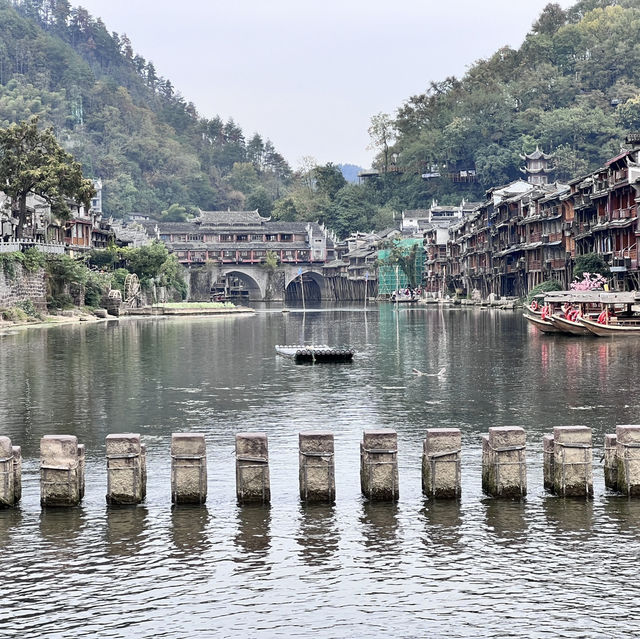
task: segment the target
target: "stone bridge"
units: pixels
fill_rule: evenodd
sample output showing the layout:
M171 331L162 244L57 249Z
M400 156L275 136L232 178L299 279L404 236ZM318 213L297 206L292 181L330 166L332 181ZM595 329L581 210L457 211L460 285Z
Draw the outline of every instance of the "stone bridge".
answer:
M325 280L322 273L322 265L300 264L281 264L272 273L260 265L244 264L207 264L187 267L187 283L189 291L189 299L193 301L202 301L209 300L212 288L230 278L237 278L247 292L249 301L284 301L286 297L300 298L301 293L299 272L301 268L304 285L304 294L307 299L322 300L326 299Z

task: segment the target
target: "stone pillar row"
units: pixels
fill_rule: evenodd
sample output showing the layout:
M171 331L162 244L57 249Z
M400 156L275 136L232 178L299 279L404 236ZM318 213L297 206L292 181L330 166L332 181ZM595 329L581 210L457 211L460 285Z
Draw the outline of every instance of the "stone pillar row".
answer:
M592 462L592 430L585 426L562 426L543 436L543 473L545 489L561 497L589 497L593 495ZM482 438L482 488L485 493L494 497L519 498L527 494L526 457L526 432L519 426L492 427ZM85 447L71 435L47 435L41 439L40 451L41 506L77 506L83 498L85 483ZM146 449L138 434L111 434L106 437L107 485L106 501L110 505L140 504L147 497ZM461 492L461 431L455 428L427 429L422 452L422 491L429 499L459 499ZM396 501L399 497L397 431L389 429L364 430L360 448L360 482L362 495L371 501ZM199 433L173 433L171 443L171 498L173 504L204 504L207 498L207 462L205 437ZM299 491L302 502L334 502L336 497L333 433L324 431L299 432ZM239 503L269 503L271 499L267 434L243 432L235 436L236 494ZM606 434L604 444L604 463L605 485L610 489L629 496L640 495L640 425L619 425L615 434ZM0 437L0 507L14 507L21 499L21 450L7 437Z

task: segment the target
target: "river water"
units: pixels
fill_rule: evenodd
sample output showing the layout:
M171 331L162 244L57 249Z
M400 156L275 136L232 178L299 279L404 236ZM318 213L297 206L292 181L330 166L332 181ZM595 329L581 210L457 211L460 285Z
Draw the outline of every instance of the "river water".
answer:
M260 306L255 316L191 319L147 319L10 332L0 337L0 431L24 450L22 507L0 512L0 551L1 594L0 637L52 638L89 637L627 637L640 635L640 501L617 497L605 491L600 460L604 435L620 424L640 422L637 382L640 370L640 341L539 335L515 312L453 308L393 309L387 305L367 309L344 306L286 313ZM564 500L545 494L542 485L542 436L557 425L589 425L594 431L594 500ZM52 433L74 433L87 448L87 493L80 508L40 511L38 454L40 436ZM480 436L492 425L522 425L527 431L528 497L521 502L503 502L482 496ZM144 506L106 508L105 435L119 432L139 432L148 448L148 496ZM421 443L428 427L459 427L463 432L462 497L460 503L426 502L420 492ZM396 504L367 504L359 495L359 443L363 428L395 427L399 438L400 501ZM297 432L312 428L336 433L336 506L301 507L297 484ZM209 494L206 507L170 508L170 433L191 430L205 433L208 447ZM238 507L235 502L234 433L242 430L264 430L269 436L272 498L271 507ZM274 345L300 342L351 346L358 352L352 365L304 366L274 356ZM445 367L442 377L413 376L413 367L431 374Z

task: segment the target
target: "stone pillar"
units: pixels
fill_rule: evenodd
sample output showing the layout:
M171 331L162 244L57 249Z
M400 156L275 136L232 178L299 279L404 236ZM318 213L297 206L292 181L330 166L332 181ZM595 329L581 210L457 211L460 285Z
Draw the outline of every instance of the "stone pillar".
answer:
M525 496L527 491L526 474L526 434L523 428L514 426L507 426L503 427L490 427L488 435L483 436L483 464L482 485L483 489L487 494L498 497L518 497Z
M422 485L423 493L431 498L459 498L461 491L461 474L460 470L461 456L461 430L453 428L445 429L428 429L423 445L422 470Z
M545 489L552 492L554 488L554 438L552 434L543 435L543 484Z
M80 486L80 472L77 437L69 435L48 435L41 438L40 447L41 495L41 503L42 507L53 506L71 506L78 505L81 499Z
M21 473L22 467L21 446L12 446L13 458L13 469L14 491L14 503L18 503L21 499L22 495L22 490Z
M397 431L389 429L363 431L363 440L360 446L361 460L361 489L364 496L371 500L397 500L399 496L399 485L397 455Z
M611 490L618 490L618 484L617 480L618 476L617 463L617 436L613 434L606 434L604 440L604 476L605 486Z
M86 452L84 444L78 444L78 464L79 492L81 501L84 497L85 491L85 479L86 457Z
M15 487L14 476L14 456L11 441L8 437L0 436L0 508L12 507L16 504L14 485Z
M143 461L139 434L110 434L106 438L107 482L107 491L106 500L108 504L136 504L141 503L144 497L143 482Z
M146 445L141 442L141 467L142 471L141 475L142 495L143 501L146 497L147 491L147 477L146 454Z
M554 427L554 491L557 495L565 497L570 496L588 496L593 495L592 475L592 433L590 428L583 426Z
M172 504L204 504L207 496L207 479L206 446L204 435L197 433L173 433L172 437L171 450L171 480Z
M320 501L331 502L335 501L334 437L330 432L313 431L299 432L299 476L300 496L303 501Z
M617 479L617 490L628 496L635 496L640 495L640 425L618 425L616 428L616 457Z
M270 482L268 460L268 444L267 435L263 433L238 433L235 440L236 458L236 490L238 503L270 503Z

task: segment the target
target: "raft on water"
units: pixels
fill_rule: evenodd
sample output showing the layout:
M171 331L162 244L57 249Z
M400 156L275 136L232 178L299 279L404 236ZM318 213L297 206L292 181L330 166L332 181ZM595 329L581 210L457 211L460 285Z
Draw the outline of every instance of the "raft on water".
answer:
M315 363L338 362L351 362L355 351L352 349L339 349L331 347L327 345L275 345L276 354L292 359L297 363Z

